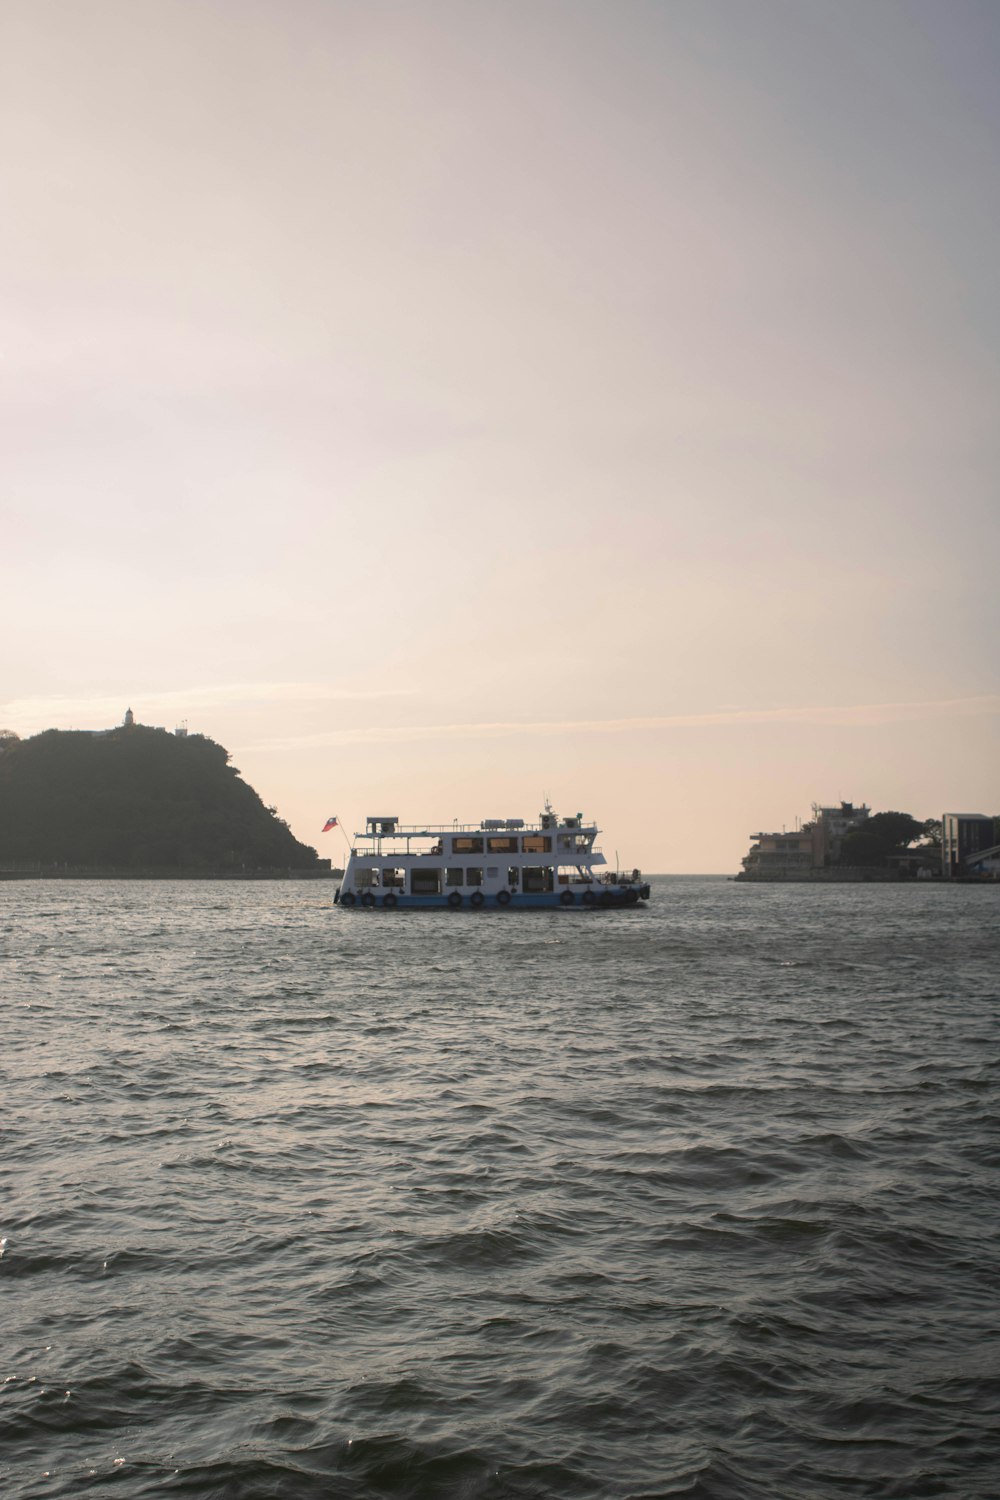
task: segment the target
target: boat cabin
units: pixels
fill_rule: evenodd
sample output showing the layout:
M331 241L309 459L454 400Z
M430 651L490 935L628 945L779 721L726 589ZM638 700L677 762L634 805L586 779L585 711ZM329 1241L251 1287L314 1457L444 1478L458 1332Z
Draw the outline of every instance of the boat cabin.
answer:
M417 896L439 895L454 890L504 887L530 893L552 892L559 886L590 883L592 878L584 867L607 863L602 853L594 848L597 825L584 825L582 814L558 819L555 814L543 813L536 827L527 827L524 819L486 819L477 825L453 824L449 828L401 824L397 817L368 816L364 833L357 834L352 861L355 886L360 889L389 889Z

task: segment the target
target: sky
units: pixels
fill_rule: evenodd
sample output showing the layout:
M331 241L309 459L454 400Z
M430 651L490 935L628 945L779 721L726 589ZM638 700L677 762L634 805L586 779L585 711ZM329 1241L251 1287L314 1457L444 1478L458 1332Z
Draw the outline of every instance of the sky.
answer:
M0 0L0 729L105 728L124 717L209 734L304 841L336 854L318 831L332 813L351 830L374 812L413 822L535 815L544 801L599 822L605 851L652 872L735 872L753 831L790 827L816 803L850 800L928 818L947 810L1000 813L1000 498L1000 6L980 0L451 0Z

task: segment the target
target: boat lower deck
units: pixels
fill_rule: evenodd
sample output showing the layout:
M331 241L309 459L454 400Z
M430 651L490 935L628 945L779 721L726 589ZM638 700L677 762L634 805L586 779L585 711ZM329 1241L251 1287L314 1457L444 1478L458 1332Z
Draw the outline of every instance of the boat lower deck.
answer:
M649 886L640 886L589 888L579 893L564 888L558 891L539 893L512 892L507 890L489 893L477 890L469 894L453 890L447 894L411 895L391 891L337 892L334 902L348 908L395 910L418 910L441 909L460 911L551 909L589 911L642 905L649 897Z

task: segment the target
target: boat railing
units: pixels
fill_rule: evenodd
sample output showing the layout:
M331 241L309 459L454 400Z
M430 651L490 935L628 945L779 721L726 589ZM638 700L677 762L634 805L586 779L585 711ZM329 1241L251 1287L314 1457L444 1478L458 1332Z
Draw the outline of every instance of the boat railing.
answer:
M464 834L481 834L487 831L479 824L448 823L439 825L429 825L425 824L409 825L397 824L393 831L365 830L356 834L356 838L367 840L390 839L411 837L439 838L445 835ZM504 827L488 832L500 834L508 832ZM518 833L526 830L518 829Z
M417 837L432 838L460 834L471 834L488 836L531 835L575 832L581 834L596 832L596 825L573 825L565 827L561 825L551 828L543 828L539 825L524 824L516 828L498 827L486 827L482 824L449 823L440 825L397 825L391 832L366 829L355 834L356 839L367 841Z

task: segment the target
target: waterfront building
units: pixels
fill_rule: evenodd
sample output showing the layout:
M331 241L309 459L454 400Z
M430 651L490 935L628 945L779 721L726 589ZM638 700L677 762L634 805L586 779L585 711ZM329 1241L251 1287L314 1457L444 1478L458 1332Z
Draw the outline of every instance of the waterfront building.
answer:
M993 818L982 814L944 813L942 817L942 833L941 846L942 874L949 878L965 872L971 857L987 850L995 843Z
M965 861L964 872L971 875L1000 880L1000 843L968 856Z
M762 832L750 834L754 843L742 862L746 878L776 879L807 875L812 866L812 832L810 824L793 832L768 833Z
M849 832L863 826L870 814L870 808L865 804L857 805L842 801L839 805L827 806L812 804L813 819L792 831L751 833L752 846L742 861L743 871L739 878L762 880L801 879L815 878L815 872L837 864L843 837Z
M813 819L811 826L812 836L812 864L814 868L821 868L838 862L841 842L845 834L859 828L870 816L870 808L865 804L856 806L851 802L842 801L838 806L828 806L812 805Z

